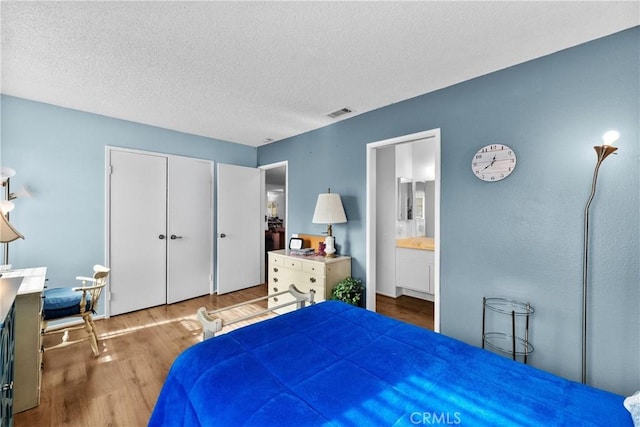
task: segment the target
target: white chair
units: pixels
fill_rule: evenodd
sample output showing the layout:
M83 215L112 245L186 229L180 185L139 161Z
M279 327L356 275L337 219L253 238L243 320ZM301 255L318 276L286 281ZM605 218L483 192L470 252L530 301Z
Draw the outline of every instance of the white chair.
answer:
M94 357L99 355L97 334L92 316L96 311L102 291L105 287L110 268L95 264L93 277L75 277L83 282L81 287L74 287L52 288L44 290L42 326L43 335L63 333L62 343L42 349L45 351L84 341L89 339ZM48 321L81 316L84 325L67 328L48 328ZM86 336L69 342L69 331L83 328L86 332Z

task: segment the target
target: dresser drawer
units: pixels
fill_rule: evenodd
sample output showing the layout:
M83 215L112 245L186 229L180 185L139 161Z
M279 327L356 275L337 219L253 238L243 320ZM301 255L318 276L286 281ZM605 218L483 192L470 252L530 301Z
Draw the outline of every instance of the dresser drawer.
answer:
M307 288L310 286L314 286L317 291L324 292L325 284L324 276L313 275L302 273L296 274L284 274L277 276L270 277L268 293L271 294L283 291L288 290L290 285L293 285L302 292L307 292Z
M288 290L291 283L281 283L283 284L275 283L270 283L269 286L268 291L268 295L270 296L274 294ZM300 286L296 286L296 288L300 290Z
M296 271L302 271L302 260L290 257L279 256L274 254L270 254L269 262L271 271L276 271L272 269L275 268L279 269L284 268Z
M315 275L319 277L324 277L325 273L326 266L323 264L312 262L302 260L302 272L310 274Z
M270 282L268 288L268 295L271 295L280 292L289 290L290 285L294 285L300 292L306 293L312 288L319 293L325 293L325 282L317 280L317 278L301 274L300 276L291 280Z
M282 304L289 302L294 301L294 297L290 294L277 295L279 296L270 297L268 300L268 307L271 308L276 306ZM293 311L296 305L292 304L280 310L284 312Z
M311 286L315 288L318 292L324 292L325 282L323 275L309 274L304 274L304 273L300 275L299 286Z
M279 296L273 296L268 299L268 308L273 308L283 304L295 301L295 298L289 293L278 295ZM281 314L293 311L297 308L297 304L291 304L287 306L276 310L280 314Z
M271 267L268 280L270 289L269 293L272 293L270 288L274 285L282 288L282 290L287 289L290 284L294 284L297 279L299 282L299 275L303 273L290 270L285 268L279 267Z

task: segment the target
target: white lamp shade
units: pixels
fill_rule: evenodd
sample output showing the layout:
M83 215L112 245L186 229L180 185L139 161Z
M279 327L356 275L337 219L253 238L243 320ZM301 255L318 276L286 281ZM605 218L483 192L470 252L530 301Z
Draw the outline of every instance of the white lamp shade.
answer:
M318 197L312 221L313 223L324 224L334 224L347 222L347 220L340 196L338 193L321 193Z
M6 214L10 212L14 209L15 205L13 202L6 200L0 200L0 210L2 214Z
M619 132L614 130L612 130L605 133L602 138L603 138L603 145L613 145L619 138Z
M4 183L10 178L14 176L15 176L16 172L15 170L7 167L0 167L0 182Z
M15 240L20 238L24 239L24 236L22 235L11 225L3 214L0 214L0 243L7 243Z

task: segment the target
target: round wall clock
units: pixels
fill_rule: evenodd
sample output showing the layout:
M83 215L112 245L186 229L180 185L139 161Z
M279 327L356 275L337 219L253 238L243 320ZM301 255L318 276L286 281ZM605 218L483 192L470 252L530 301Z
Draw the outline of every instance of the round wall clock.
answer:
M516 164L516 154L510 147L500 144L491 144L482 148L475 154L471 164L472 170L475 176L483 181L492 182L502 180L511 174L515 168Z

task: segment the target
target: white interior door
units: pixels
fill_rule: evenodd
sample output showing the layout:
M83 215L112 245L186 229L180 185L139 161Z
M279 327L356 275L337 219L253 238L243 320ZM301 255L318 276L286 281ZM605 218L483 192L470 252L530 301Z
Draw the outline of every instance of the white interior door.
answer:
M167 303L172 303L211 293L212 288L213 240L213 177L212 162L208 161L181 157L168 157L168 211L167 270Z
M110 224L109 261L111 269L110 277L109 314L116 315L166 303L166 206L167 157L114 150L110 150Z
M260 261L263 256L264 244L264 210L261 204L261 187L262 171L254 168L224 164L217 164L217 173L217 289L219 294L227 293L256 285L261 283L260 268Z

